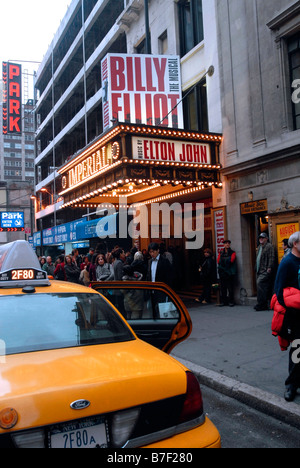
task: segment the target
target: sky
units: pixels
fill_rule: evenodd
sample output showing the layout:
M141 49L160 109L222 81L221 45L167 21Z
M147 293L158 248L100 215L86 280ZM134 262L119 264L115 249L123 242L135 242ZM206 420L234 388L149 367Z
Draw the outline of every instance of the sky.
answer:
M1 0L0 54L1 74L2 80L2 61L13 61L22 65L23 72L28 69L29 79L29 98L33 98L33 78L29 75L32 75L34 70L38 69L39 63L25 63L28 62L41 62L49 47L60 24L72 0L51 0L51 2L44 0L14 0L10 2L6 0Z

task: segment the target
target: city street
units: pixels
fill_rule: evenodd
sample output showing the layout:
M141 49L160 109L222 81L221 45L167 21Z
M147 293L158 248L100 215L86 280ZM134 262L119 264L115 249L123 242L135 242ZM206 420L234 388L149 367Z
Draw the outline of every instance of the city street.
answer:
M202 390L204 401L204 408L209 417L217 427L222 437L222 449L233 448L300 448L300 430L290 426L262 413L255 410L233 399L223 395L202 385Z
M206 305L200 305L188 300L186 304L192 319L193 331L189 338L174 349L174 355L225 376L281 397L283 396L285 379L287 378L288 362L288 353L281 351L277 339L271 334L271 323L274 311L257 312L250 306L237 306L233 308L228 307L220 308L216 304Z
M103 447L138 447L153 444L180 447L173 428L177 428L184 447L219 447L219 433L208 421L191 429L203 416L198 380L203 391L205 410L221 434L224 448L300 448L300 348L282 351L272 329L296 345L299 337L300 268L300 0L52 0L46 21L38 0L15 0L13 5L3 1L0 97L0 288L3 304L0 308L0 362L9 368L0 371L0 445L60 447L63 440L73 448L73 429L77 432L76 446ZM110 301L131 326L131 331L106 301L102 309L97 291ZM96 359L91 346L102 345L109 350ZM190 314L194 329L185 309L168 288L176 290ZM276 293L275 313L268 309L272 293Z
M185 301L193 321L193 331L190 337L174 349L173 355L198 375L203 393L205 411L218 428L222 436L223 447L287 448L300 446L300 394L292 404L285 402L283 397L285 380L287 375L288 357L287 352L281 352L277 340L271 333L272 311L255 312L252 306L218 307L214 304L208 305L197 305L191 301Z

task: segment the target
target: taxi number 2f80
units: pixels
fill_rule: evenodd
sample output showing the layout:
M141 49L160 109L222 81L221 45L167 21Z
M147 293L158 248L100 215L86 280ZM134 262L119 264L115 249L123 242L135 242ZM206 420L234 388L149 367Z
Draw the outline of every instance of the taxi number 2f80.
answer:
M35 276L34 270L29 269L25 269L23 270L14 270L11 272L13 281L24 280L33 280Z

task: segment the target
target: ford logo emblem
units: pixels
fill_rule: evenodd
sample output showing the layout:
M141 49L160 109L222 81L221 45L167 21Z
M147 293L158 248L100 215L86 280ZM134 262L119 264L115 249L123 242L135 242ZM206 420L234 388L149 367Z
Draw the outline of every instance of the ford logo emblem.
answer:
M70 407L75 410L82 410L90 406L91 403L87 400L81 399L82 400L73 401L75 402L71 403Z

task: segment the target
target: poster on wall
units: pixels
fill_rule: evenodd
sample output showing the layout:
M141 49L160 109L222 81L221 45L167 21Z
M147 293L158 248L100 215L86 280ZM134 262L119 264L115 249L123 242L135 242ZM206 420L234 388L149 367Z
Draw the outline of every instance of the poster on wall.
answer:
M218 258L218 256L224 248L224 241L226 237L226 227L225 212L225 208L222 208L214 210L214 224L215 240L215 244L216 258Z
M112 127L115 122L152 125L173 128L183 128L183 110L181 101L182 97L180 56L152 55L146 55L108 54L101 62L103 98L103 123L104 131Z
M293 223L279 224L277 226L277 243L278 259L279 263L280 263L284 255L284 251L282 245L283 240L285 239L289 239L290 236L296 232L298 232L300 227L299 222L298 222Z

